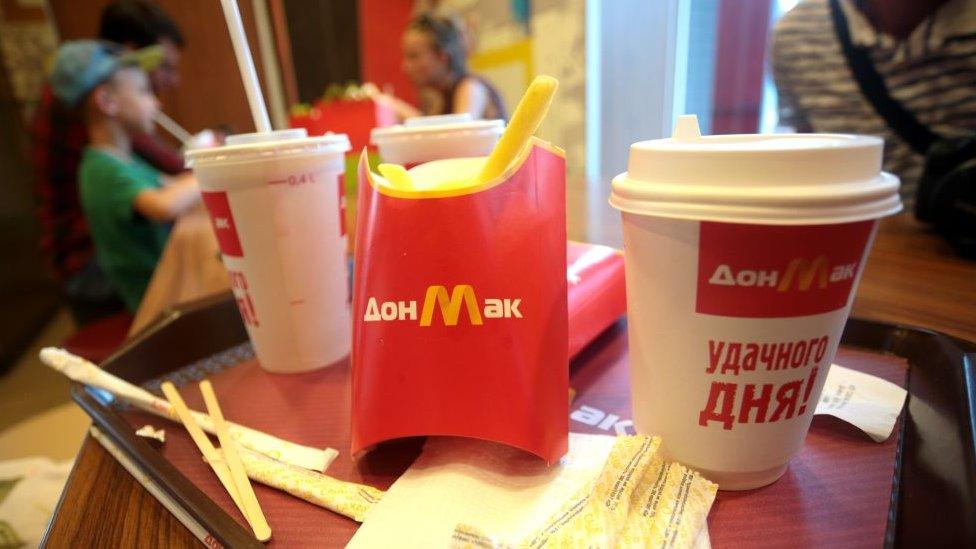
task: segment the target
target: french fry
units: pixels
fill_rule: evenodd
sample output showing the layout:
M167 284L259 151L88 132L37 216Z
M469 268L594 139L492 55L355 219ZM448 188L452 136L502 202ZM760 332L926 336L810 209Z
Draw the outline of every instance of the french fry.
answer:
M501 175L521 152L535 133L548 111L559 82L551 76L541 75L534 79L519 102L507 127L492 151L477 178L479 183L487 182Z

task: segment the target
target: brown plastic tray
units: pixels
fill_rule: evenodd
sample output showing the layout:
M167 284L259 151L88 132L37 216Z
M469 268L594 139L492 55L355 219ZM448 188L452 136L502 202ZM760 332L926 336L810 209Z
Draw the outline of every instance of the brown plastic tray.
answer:
M976 406L972 344L928 331L853 319L848 324L836 362L880 376L909 388L909 402L894 435L883 444L874 443L851 427L829 417L816 417L805 446L782 480L769 487L749 492L720 493L708 521L713 546L879 546L930 544L973 545L976 541L976 450L974 443L974 410ZM415 458L422 442L415 439L385 445L354 462L348 454L348 364L309 374L272 375L262 372L252 357L234 302L225 294L170 312L101 365L108 371L155 391L161 379L172 379L179 385L205 377L212 379L228 418L310 446L331 446L341 451L329 474L386 489ZM217 541L228 547L258 547L241 518L181 427L137 411L109 404L100 394L75 383L71 394L109 438ZM571 363L571 384L578 392L571 409L588 406L619 418L591 426L572 420L572 431L614 433L613 425L629 416L626 328L621 320L586 349ZM267 487L255 487L275 534L270 546L291 546L298 543L342 547L355 532L357 523ZM134 428L146 423L167 429L167 443L160 452L133 434ZM181 390L191 406L202 408L198 391L189 385Z

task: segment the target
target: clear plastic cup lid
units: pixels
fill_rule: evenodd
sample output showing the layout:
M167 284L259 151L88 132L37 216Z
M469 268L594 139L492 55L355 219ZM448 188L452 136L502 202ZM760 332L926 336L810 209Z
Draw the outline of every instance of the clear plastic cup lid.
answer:
M260 132L229 135L226 139L226 145L230 146L241 145L248 145L261 143L283 141L295 139L300 139L308 137L306 128L290 128L289 129L277 130L270 132Z
M330 133L319 136L308 137L306 130L301 127L281 130L233 135L227 137L225 146L210 148L195 149L186 152L186 163L188 167L205 163L229 161L246 161L274 157L297 156L309 154L336 153L344 153L350 150L351 146L347 135Z
M402 125L396 125L384 128L374 128L371 132L371 142L375 144L382 142L417 139L427 139L439 137L452 137L476 133L499 135L504 131L505 122L499 119L493 120L475 120L467 113L408 118Z

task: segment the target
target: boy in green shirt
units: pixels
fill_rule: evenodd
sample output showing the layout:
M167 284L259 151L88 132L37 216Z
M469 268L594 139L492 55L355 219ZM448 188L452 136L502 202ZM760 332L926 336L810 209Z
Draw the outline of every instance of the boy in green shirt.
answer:
M197 204L201 197L193 174L163 176L132 153L132 136L153 131L159 104L151 90L147 73L163 59L158 46L127 53L109 43L86 40L66 43L58 50L51 77L53 91L64 104L82 109L91 142L84 151L79 169L79 194L95 247L98 263L132 312L137 309L161 254L168 234L168 224Z

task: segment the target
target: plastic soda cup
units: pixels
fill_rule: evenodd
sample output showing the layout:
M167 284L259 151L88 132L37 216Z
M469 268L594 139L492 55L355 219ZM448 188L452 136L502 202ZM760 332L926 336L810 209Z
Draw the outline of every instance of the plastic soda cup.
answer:
M504 120L474 120L467 114L444 115L409 118L401 125L374 129L371 133L371 142L377 146L383 162L399 164L409 168L420 163L443 159L486 156L490 153L505 128Z
M198 179L241 315L261 366L269 372L303 372L333 364L348 356L352 342L344 211L344 153L350 149L348 138L340 133L308 138L304 129L230 136L223 147L189 151L188 162Z
M726 490L751 489L777 481L803 442L844 327L880 218L901 210L897 177L881 171L882 141L876 137L830 134L700 136L694 116L680 118L673 137L632 144L627 172L613 179L610 203L622 212L624 239L632 398L635 426L639 432L660 435L668 456L700 471Z

